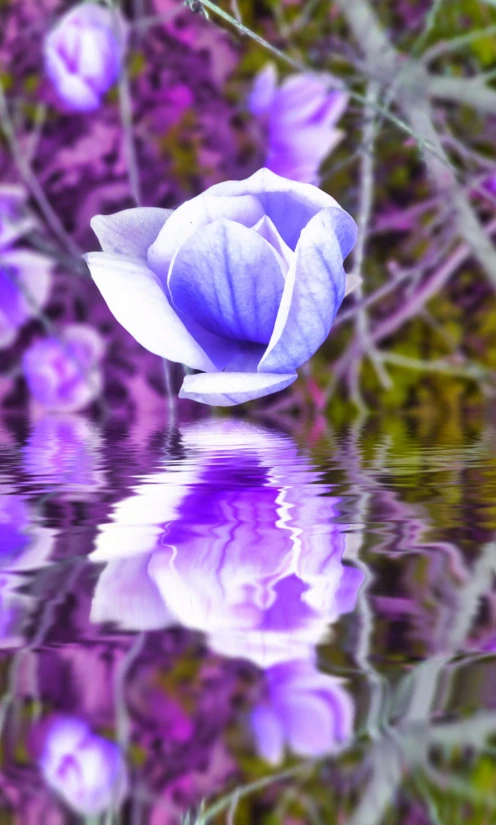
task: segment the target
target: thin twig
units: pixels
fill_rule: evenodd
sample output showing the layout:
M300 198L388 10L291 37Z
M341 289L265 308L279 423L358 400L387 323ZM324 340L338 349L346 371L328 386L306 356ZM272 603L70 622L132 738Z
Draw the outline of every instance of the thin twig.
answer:
M18 142L9 113L3 86L0 79L0 129L3 133L11 154L21 177L35 201L48 226L55 236L72 255L79 258L82 253L72 237L67 233L60 220L47 198L41 185L32 170L28 157Z
M446 41L439 42L424 52L421 59L426 64L442 56L464 48L479 39L496 35L496 24L484 28L464 34Z
M114 16L114 24L116 36L119 40L121 55L121 62L118 81L118 94L124 150L127 162L130 193L137 207L141 205L141 188L136 146L134 134L132 107L132 101L127 67L126 40L121 21L118 6L114 0L104 0Z

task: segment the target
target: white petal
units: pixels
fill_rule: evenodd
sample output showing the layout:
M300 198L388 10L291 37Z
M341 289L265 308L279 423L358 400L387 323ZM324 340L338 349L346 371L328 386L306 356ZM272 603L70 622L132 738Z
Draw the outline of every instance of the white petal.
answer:
M93 278L114 316L142 346L161 357L177 362L181 362L193 369L207 370L215 368L207 355L187 330L170 305L157 277L142 260L122 255L96 252L85 256Z
M222 372L220 373L205 373L186 376L179 394L179 398L188 398L195 401L216 406L230 406L252 400L284 389L296 380L298 374L242 373L234 373Z

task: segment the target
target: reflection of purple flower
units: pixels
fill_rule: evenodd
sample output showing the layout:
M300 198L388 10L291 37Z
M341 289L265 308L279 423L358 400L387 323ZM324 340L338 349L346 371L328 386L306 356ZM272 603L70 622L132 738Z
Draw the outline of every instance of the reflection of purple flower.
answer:
M15 340L19 329L39 311L49 296L52 263L46 258L29 250L12 248L12 244L33 227L33 220L25 215L23 209L26 193L18 186L1 186L0 191L0 349L10 346Z
M189 462L148 478L136 488L135 495L117 505L113 523L103 525L91 560L109 562L98 583L92 609L93 621L115 620L126 627L159 627L176 622L208 633L210 647L228 656L244 656L264 667L296 658L313 659L315 645L326 635L329 624L354 607L357 590L362 581L362 573L341 563L346 541L342 526L336 522L338 500L322 495L326 488L315 485L316 473L306 458L299 456L291 439L241 422L215 422L182 427L183 443L196 458L193 471Z
M92 225L104 250L86 256L93 277L116 318L147 349L167 359L181 362L203 374L186 375L180 396L205 403L227 406L257 398L288 387L297 377L295 370L310 358L326 338L348 287L342 262L355 244L356 224L331 196L308 184L293 183L263 168L246 180L217 184L171 213L155 208L129 209L111 216L93 218Z
M108 809L118 807L126 794L127 784L127 774L122 754L118 746L108 740L93 733L86 722L77 718L61 716L55 719L49 724L40 761L41 771L46 782L73 810L82 815L91 816L98 816Z
M61 100L71 109L77 111L91 111L99 107L102 97L116 81L119 75L125 38L124 20L116 13L93 2L85 2L72 9L62 17L48 35L45 42L45 60L46 70Z
M277 72L274 64L268 64L256 77L248 101L249 111L263 122L267 131L267 153L265 165L274 172L288 178L306 183L318 184L319 178L318 173L321 163L343 137L343 132L334 127L348 104L348 95L343 91L330 89L330 76L323 74L298 74L290 76L277 87Z
M100 438L97 428L85 419L72 415L50 415L42 418L35 423L23 449L23 468L44 485L56 485L60 488L60 495L65 498L80 494L86 495L97 492L101 485L102 479L99 467L99 456Z
M46 564L53 546L53 532L32 522L30 510L24 499L8 490L0 489L0 648L16 647L22 644L23 638L20 630L24 616L34 605L36 600L31 596L19 592L19 588L26 582L19 574L25 571L34 570Z
M37 341L25 352L22 363L25 377L32 396L45 409L63 412L70 412L79 410L91 403L99 396L102 385L100 362L103 355L103 342L98 333L90 327L82 324L73 324L65 327L58 337L51 336Z
M330 675L318 672L311 663L298 661L285 663L271 668L266 672L267 688L266 698L255 707L251 716L251 725L258 753L268 762L276 764L282 761L286 746L295 754L308 757L316 757L337 751L348 742L352 734L354 713L353 701L339 679Z

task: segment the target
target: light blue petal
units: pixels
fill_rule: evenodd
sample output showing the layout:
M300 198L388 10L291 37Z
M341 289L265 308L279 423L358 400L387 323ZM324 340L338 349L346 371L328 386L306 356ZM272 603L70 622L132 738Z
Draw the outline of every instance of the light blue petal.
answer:
M293 251L299 239L301 232L313 216L323 209L334 207L341 210L339 204L330 196L311 184L297 182L280 176L264 167L244 181L231 181L214 185L207 191L210 196L226 198L243 195L255 195L262 205L265 212L273 222L284 241Z
M172 361L181 362L193 369L207 370L215 369L215 365L188 331L171 306L157 277L141 259L102 252L95 252L85 256L92 276L114 316L140 344L150 351Z
M189 317L213 334L240 341L267 344L272 334L284 288L284 279L279 261L275 251L267 241L253 230L232 221L222 219L210 224L194 233L180 248L172 263L168 283L172 303L177 311Z
M343 267L343 251L349 251L353 245L356 229L353 219L341 209L326 209L315 216L304 230L297 248L295 260L286 277L284 292L272 337L259 368L261 372L273 372L287 373L297 368L311 357L328 336L333 320L345 294L346 277Z
M260 373L249 373L241 372L235 373L221 372L219 373L204 373L186 376L179 394L179 398L187 398L198 402L216 406L231 406L249 401L284 389L296 380L298 374L294 373L288 375Z
M262 206L256 197L248 195L229 197L210 197L210 189L206 192L179 206L174 212L167 224L158 236L148 252L148 262L150 267L166 281L172 259L180 247L193 233L217 220L223 218L234 221L249 227L257 223L264 214Z
M108 216L98 215L91 219L91 226L97 237L104 252L128 255L134 257L146 259L148 249L153 243L168 219L172 215L172 210L149 207L127 209Z

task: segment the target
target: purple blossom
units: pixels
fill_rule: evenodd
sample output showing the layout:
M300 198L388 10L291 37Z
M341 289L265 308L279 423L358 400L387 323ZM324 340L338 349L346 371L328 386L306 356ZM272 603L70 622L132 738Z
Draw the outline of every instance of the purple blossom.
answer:
M353 731L354 707L353 700L344 687L341 679L317 671L311 662L293 661L270 668L266 673L266 696L253 710L251 716L251 726L258 752L263 759L275 765L283 760L286 747L301 757L318 757L341 750L350 739Z
M348 93L331 88L331 76L321 73L296 74L288 77L278 86L277 70L271 62L256 76L248 101L248 106L252 114L260 120L266 132L267 150L265 165L275 173L296 181L319 185L319 168L322 162L341 140L345 133L334 127L348 105Z
M84 408L94 401L100 394L102 387L102 375L100 365L104 350L103 342L99 334L91 327L81 324L73 324L65 327L58 337L51 336L37 341L24 353L22 364L25 377L30 391L34 399L42 408L60 412L73 412Z
M118 79L125 45L126 33L124 20L118 13L92 2L83 2L65 14L45 38L44 50L46 71L61 100L71 110L85 112L95 110L100 106L102 97Z
M342 564L348 537L336 519L339 514L337 498L319 495L324 489L315 485L316 473L307 460L300 456L290 438L242 423L217 421L181 427L182 440L193 460L145 478L135 489L133 495L116 505L111 522L102 525L91 560L107 563L94 594L91 616L93 621L113 621L127 629L150 629L179 624L208 633L209 646L223 655L247 658L262 667L298 658L313 661L315 645L328 635L328 625L353 608L363 577L359 570Z
M51 285L51 273L54 265L49 259L30 250L16 248L12 245L28 231L34 229L34 221L24 210L26 195L21 187L10 185L0 187L0 349L8 347L13 344L21 327L32 318L36 316L47 300Z
M93 277L116 318L147 349L167 359L183 363L203 374L187 375L179 396L210 404L228 406L257 398L288 387L297 377L296 369L309 359L326 338L347 288L343 260L354 246L357 225L332 197L309 184L293 183L263 168L245 181L216 184L201 195L185 203L172 213L154 208L129 209L108 217L98 216L91 222L104 251L86 256Z
M76 717L60 716L48 723L40 765L43 776L48 785L79 815L98 816L110 808L115 808L120 805L127 792L127 773L125 763L119 747L114 743L94 733L86 722Z

